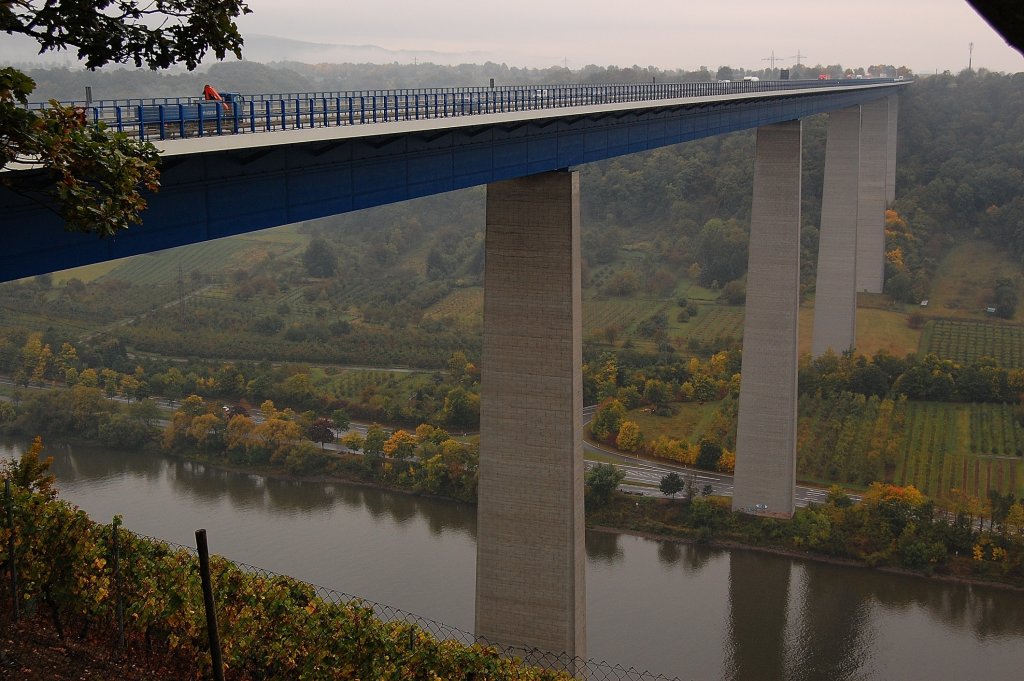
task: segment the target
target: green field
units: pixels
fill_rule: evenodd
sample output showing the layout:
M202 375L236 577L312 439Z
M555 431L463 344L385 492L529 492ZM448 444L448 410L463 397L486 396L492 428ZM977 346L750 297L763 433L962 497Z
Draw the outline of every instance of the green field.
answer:
M921 346L921 354L934 353L940 358L949 359L962 364L968 364L985 357L992 357L1004 368L1024 368L1024 328L999 324L949 320L935 320L929 322L922 337Z
M972 240L955 245L942 259L931 284L929 305L923 312L943 317L952 317L984 321L986 315L985 310L991 303L991 296L996 280L1006 278L1020 282L1021 267L1019 262L1015 262L1008 252L989 242ZM1019 305L1013 322L1024 323L1024 305ZM1019 285L1018 296L1024 299L1024 291Z
M187 277L194 271L212 274L219 273L233 266L248 267L272 254L280 255L294 250L307 242L309 238L286 228L279 228L236 237L220 239L175 248L116 261L118 265L100 276L120 279L139 285L147 286L176 283L180 273Z
M348 369L337 371L326 371L321 368L312 368L310 372L310 378L317 387L328 391L336 397L351 400L363 399L369 393L379 393L397 396L410 391L415 384L428 374L420 373L389 372L380 370Z
M663 436L687 442L697 442L720 407L721 402L710 402L702 404L690 402L686 403L674 403L673 407L678 411L671 416L655 416L647 409L638 409L628 412L627 419L637 422L646 441L651 441Z
M186 277L194 270L205 272L219 272L230 258L248 245L240 239L222 239L201 244L181 247L158 253L137 256L124 261L106 276L124 280L138 285L149 286L176 283L181 272Z
M823 484L840 483L857 487L876 479L903 485L914 485L924 493L938 499L949 498L952 488L983 498L989 488L1024 496L1024 428L1013 405L916 402L870 399L848 394L836 398L800 397L798 432L798 476L801 481ZM715 419L721 403L687 403L673 405L679 410L671 417L655 416L645 409L630 410L627 418L637 422L648 443L662 436L696 443Z
M652 299L617 297L587 299L583 301L583 330L585 335L605 328L612 325L619 325L623 331L624 335L629 335L637 323L661 311L671 311L675 309L674 303L661 299Z
M431 306L424 314L425 318L433 319L456 318L468 323L482 321L483 307L483 287L467 287L453 290L448 296Z
M913 485L929 496L940 499L949 497L951 489L959 489L983 498L989 488L1021 495L1024 491L1024 429L1013 406L1001 404L976 404L867 399L847 394L827 398L805 395L800 398L798 432L798 476L802 480L826 484L839 483L863 486L874 480L883 480L901 485Z
M984 497L986 490L991 488L1020 495L1024 492L1024 481L1021 455L1024 451L1024 428L1015 417L1013 406L1001 404L963 404L910 402L907 409L904 448L896 463L893 481L899 484L913 484L927 494L939 498L946 497L951 489L962 489L975 496Z
M682 335L687 338L694 338L704 342L709 342L718 339L727 339L740 340L743 334L744 308L740 306L710 305L702 305L697 316L686 323L673 328L683 328Z
M86 283L93 281L108 274L126 261L124 259L118 259L84 266L53 273L53 282L55 286L60 286L72 279L77 279Z

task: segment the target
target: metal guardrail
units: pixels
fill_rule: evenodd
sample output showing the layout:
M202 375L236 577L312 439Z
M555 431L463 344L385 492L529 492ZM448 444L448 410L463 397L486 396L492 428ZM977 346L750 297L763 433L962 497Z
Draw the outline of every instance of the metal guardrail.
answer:
M558 85L432 88L242 95L230 102L205 101L198 97L84 101L64 102L83 110L88 119L144 140L167 139L262 132L291 129L346 126L398 121L445 118L608 104L643 102L674 99L779 92L801 89L836 88L894 83L894 78L860 79L663 83L592 85L575 84ZM28 104L31 109L45 108L48 104Z

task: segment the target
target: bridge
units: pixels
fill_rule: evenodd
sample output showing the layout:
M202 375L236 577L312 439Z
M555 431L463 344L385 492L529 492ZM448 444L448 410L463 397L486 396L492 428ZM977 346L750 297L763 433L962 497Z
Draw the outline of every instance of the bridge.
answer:
M573 166L744 129L757 128L745 326L733 508L789 518L794 510L802 118L829 112L814 327L814 353L853 347L856 291L882 291L885 208L894 197L897 96L905 81L865 80L476 88L255 97L230 104L155 100L88 104L87 115L154 142L162 152L162 190L148 199L145 225L104 240L64 232L57 215L31 198L0 188L6 247L0 257L0 281L481 185L487 184L476 618L477 634L495 643L529 647L586 657L583 498L579 177ZM31 171L12 171L25 186L44 186L47 179Z

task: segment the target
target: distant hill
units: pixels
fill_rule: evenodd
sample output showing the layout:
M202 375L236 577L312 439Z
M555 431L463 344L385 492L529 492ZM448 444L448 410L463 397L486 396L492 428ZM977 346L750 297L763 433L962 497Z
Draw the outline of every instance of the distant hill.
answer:
M374 45L357 45L334 43L316 43L258 34L246 34L242 57L246 60L266 63L286 61L312 64L333 63L373 63L377 64L427 62L443 65L455 65L463 63L481 63L495 60L494 56L481 51L461 52L445 52L410 49L393 50Z
M424 49L390 49L373 44L354 45L350 44L309 42L261 34L248 34L244 36L243 60L262 63L279 62L298 62L310 64L344 63L365 64L399 64L430 63L443 66L452 66L462 64L482 64L488 62L511 62L515 66L531 68L548 68L561 60L557 57L503 52L499 54L480 51L446 52ZM0 45L0 62L30 68L64 67L74 68L80 65L74 50L38 54L38 43L21 35L5 36ZM207 60L198 70L204 70L215 64L215 60Z

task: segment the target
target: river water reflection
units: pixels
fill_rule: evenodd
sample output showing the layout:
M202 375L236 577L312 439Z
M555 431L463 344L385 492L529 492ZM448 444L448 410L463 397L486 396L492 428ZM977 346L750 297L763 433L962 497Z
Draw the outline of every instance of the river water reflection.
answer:
M591 657L688 679L768 680L773 679L917 679L942 680L1019 678L1024 665L1024 593L938 582L746 551L729 551L626 536L587 532L588 649ZM194 545L194 530L205 526L214 553L409 611L471 632L473 628L476 517L472 507L345 484L299 483L219 470L172 458L53 444L48 446L61 495L103 522L120 513L131 530L181 544ZM25 445L0 441L0 455L10 456Z

